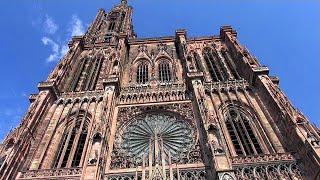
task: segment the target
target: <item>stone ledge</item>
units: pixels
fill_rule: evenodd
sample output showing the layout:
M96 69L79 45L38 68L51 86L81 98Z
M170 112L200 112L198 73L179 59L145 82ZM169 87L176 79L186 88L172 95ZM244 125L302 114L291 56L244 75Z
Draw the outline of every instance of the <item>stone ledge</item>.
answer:
M269 70L267 66L262 66L258 67L253 67L252 69L253 73L257 76L262 75L268 75L269 74Z
M231 89L232 90L240 88L243 89L247 89L249 87L249 83L245 80L243 79L239 79L241 80L231 80L215 82L207 82L204 84L206 92L223 91L227 91Z
M55 84L55 82L51 81L53 82L48 81L50 82L40 82L38 85L38 87L39 91L48 90L54 95L55 99L57 99L58 98L60 93L59 93L58 89Z
M38 94L30 94L29 99L30 103L33 103L36 99Z
M250 156L232 157L231 160L232 164L235 166L239 165L240 166L251 164L258 165L256 164L261 164L272 163L277 162L296 161L294 157L289 153L282 153L280 154L275 154L257 155Z
M19 172L17 180L18 179L30 180L33 179L41 179L64 178L80 178L80 177L82 173L82 168L64 168L60 169L53 169L35 170L31 170L23 172Z

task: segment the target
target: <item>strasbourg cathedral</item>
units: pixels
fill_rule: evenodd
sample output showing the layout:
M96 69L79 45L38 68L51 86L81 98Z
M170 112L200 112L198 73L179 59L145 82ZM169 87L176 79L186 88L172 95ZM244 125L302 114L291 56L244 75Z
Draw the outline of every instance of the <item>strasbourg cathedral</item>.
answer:
M69 51L58 63L47 79L38 85L39 93L30 95L30 107L19 125L6 136L0 147L0 179L32 180L37 179L76 179L139 180L196 180L277 179L281 180L320 179L320 130L309 122L305 116L293 106L279 87L279 79L275 76L270 76L268 68L260 63L237 39L237 32L230 26L220 27L220 35L191 38L187 36L186 30L177 30L173 36L150 38L138 38L133 30L132 17L133 8L127 4L127 0L123 0L108 12L101 9L93 22L83 36L74 36L69 43Z

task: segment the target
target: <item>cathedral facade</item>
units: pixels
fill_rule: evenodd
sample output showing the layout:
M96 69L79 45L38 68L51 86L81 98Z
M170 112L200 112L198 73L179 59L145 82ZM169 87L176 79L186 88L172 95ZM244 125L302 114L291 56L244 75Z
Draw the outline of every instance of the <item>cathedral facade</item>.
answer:
M149 38L137 38L133 29L132 18L133 8L127 4L126 0L122 1L108 12L101 9L93 22L83 36L75 36L69 43L69 51L58 63L47 79L38 85L39 93L30 95L30 107L19 125L7 135L0 147L0 179L17 179L21 180L42 179L97 179L120 180L202 180L271 179L320 179L320 130L314 127L304 115L293 106L278 86L279 78L270 75L267 67L262 65L237 39L237 32L230 26L221 27L219 35L193 38L188 38L186 30L177 30L173 36Z

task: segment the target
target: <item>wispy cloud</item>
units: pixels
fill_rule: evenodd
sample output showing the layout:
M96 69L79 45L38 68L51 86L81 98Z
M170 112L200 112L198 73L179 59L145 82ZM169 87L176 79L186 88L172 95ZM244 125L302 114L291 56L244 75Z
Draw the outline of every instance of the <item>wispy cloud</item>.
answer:
M66 42L64 45L63 44L60 50L60 56L62 57L63 56L68 52L69 48Z
M59 26L55 23L53 18L47 15L46 14L45 19L43 25L44 30L46 33L53 34L58 30Z
M80 20L76 14L74 14L73 16L72 14L72 19L70 23L69 31L71 32L71 36L74 36L83 35L85 31L84 28L82 21Z
M46 60L47 62L51 62L56 61L59 57L60 52L59 51L60 46L54 41L51 39L47 37L43 37L41 40L45 46L46 45L51 46L52 52Z
M85 29L82 20L75 14L71 15L71 19L66 28L66 34L64 40L62 41L58 40L60 39L58 35L54 33L58 30L59 27L55 22L53 18L48 15L47 14L44 22L44 24L43 22L45 28L44 29L45 33L53 35L53 38L48 37L48 35L43 37L42 38L41 40L44 45L50 46L52 51L48 58L47 57L46 62L53 62L57 61L63 57L68 51L69 49L67 43L69 39L73 36L83 35L85 33Z

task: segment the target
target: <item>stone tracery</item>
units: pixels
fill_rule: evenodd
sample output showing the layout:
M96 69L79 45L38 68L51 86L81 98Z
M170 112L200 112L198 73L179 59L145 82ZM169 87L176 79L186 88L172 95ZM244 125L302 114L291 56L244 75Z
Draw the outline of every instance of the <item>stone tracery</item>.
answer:
M154 135L158 134L159 139L157 143L159 151L159 158L160 156L161 146L162 142L164 146L164 153L163 158L165 156L167 163L170 151L171 161L179 164L196 163L203 163L201 152L201 148L198 142L197 132L192 112L187 110L191 108L189 103L185 103L183 104L175 104L159 106L157 105L149 107L139 106L132 109L124 108L120 109L119 114L118 130L112 155L111 167L112 169L125 168L132 168L142 164L144 157L147 162L149 151L150 153L149 147L152 147L151 152L155 152L155 144L156 144ZM133 115L134 113L136 118L127 119L125 118ZM153 155L153 159L155 159L155 155Z

